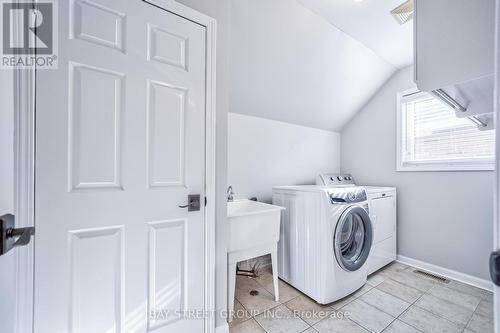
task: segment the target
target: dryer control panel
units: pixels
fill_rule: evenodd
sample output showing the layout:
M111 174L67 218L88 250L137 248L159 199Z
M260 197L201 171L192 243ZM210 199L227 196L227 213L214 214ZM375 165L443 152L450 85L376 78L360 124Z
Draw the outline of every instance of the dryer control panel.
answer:
M354 186L355 184L354 178L349 174L322 174L317 177L316 185L333 186Z

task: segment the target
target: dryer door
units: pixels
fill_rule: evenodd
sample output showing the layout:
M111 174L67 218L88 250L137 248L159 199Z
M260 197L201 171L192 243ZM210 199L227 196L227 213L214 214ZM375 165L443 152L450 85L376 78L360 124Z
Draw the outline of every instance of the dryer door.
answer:
M346 271L355 271L361 268L365 263L368 257L371 247L373 239L372 225L368 214L365 209L359 206L349 206L342 214L336 226L334 237L334 249L338 264Z

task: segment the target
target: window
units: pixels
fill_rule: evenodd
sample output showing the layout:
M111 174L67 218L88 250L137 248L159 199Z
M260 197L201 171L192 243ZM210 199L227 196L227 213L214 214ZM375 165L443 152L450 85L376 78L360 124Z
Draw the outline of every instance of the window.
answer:
M398 171L420 171L469 170L494 170L495 130L479 130L477 125L467 118L458 118L454 111L430 94L423 92L414 91L398 94Z

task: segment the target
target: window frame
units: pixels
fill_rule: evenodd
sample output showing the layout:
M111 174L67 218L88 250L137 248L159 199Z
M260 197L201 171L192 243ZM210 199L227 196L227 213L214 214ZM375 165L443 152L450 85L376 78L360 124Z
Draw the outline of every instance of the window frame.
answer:
M403 91L397 93L396 104L397 102L396 113L397 128L396 135L396 151L396 172L411 172L420 171L424 172L437 171L495 171L495 158L491 159L479 159L475 161L470 159L456 160L427 161L419 162L403 162L403 149L405 148L403 142L403 131L405 131L404 127L406 116L403 112L402 106L403 98L409 95L421 93L421 91L415 87L410 89Z

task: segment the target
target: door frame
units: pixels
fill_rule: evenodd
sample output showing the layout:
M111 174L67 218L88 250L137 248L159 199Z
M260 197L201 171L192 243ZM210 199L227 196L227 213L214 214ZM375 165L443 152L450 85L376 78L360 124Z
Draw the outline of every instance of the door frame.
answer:
M499 126L500 114L500 0L496 0L495 17L495 24L494 71L494 118L496 138L495 160L496 166L495 170L494 193L494 221L493 226L494 250L500 250L500 169L500 144L499 140L500 134ZM500 287L494 285L494 330L496 333L500 333Z
M204 305L206 314L204 333L211 333L215 331L215 236L216 160L216 39L217 25L216 20L191 8L178 3L173 0L136 0L145 2L191 21L205 27L206 35L206 52L205 135L205 193L206 199L204 243L205 254L204 261ZM22 227L35 225L35 177L36 97L36 73L35 69L23 70L15 69L14 74L14 161L14 186L16 225ZM36 240L36 235L29 246L16 249L15 261L16 289L16 304L15 333L34 333L34 244Z

